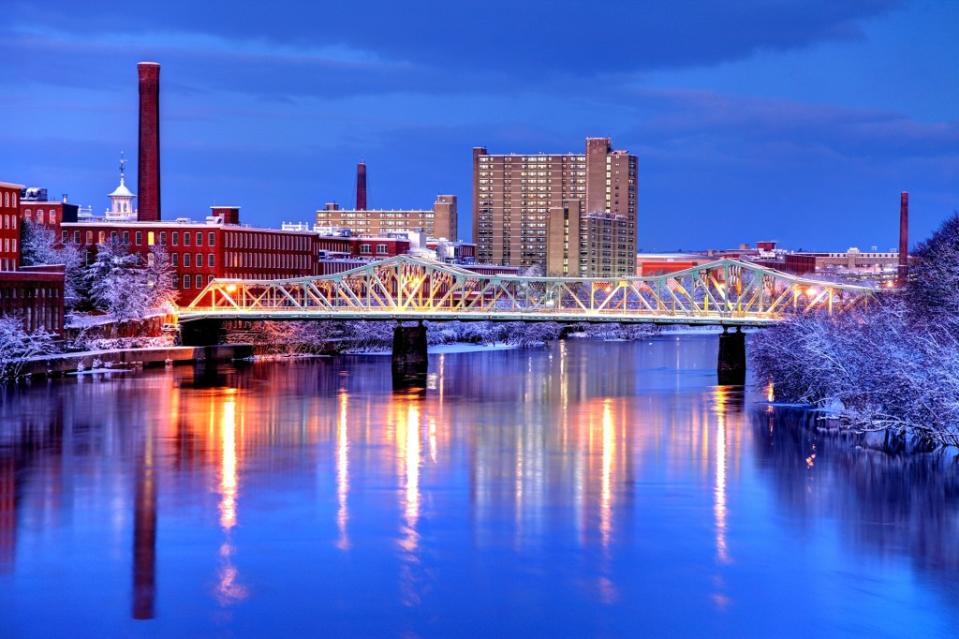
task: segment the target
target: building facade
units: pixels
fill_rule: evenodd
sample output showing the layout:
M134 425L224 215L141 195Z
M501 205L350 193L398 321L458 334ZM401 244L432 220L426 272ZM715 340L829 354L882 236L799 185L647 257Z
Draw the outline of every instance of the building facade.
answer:
M610 138L587 138L584 154L538 154L534 155L490 154L484 146L473 149L473 241L477 246L477 261L542 268L549 275L595 276L632 274L635 266L638 183L638 159L626 151L612 150Z
M64 267L60 265L43 265L32 267L25 267L16 271L8 271L0 272L0 315L18 317L27 331L32 332L42 327L50 333L57 335L62 334L64 325Z
M421 231L432 237L456 240L458 218L457 209L457 199L455 195L438 195L432 209L388 210L342 209L335 203L329 203L316 213L316 227L324 229L347 229L357 236L382 236L392 233L406 231Z
M5 182L0 182L0 271L15 271L19 265L21 252L20 241L20 219L19 198L23 185Z
M79 206L65 200L59 201L49 201L46 188L31 187L22 191L20 201L20 216L21 222L30 222L44 227L54 232L56 236L60 236L61 222L77 222Z

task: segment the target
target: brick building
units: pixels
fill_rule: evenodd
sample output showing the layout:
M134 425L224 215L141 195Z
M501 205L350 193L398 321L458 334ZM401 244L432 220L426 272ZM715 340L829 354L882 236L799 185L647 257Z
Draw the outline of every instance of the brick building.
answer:
M389 233L405 231L421 231L431 237L455 240L457 236L457 199L455 195L439 195L433 205L432 209L389 210L341 209L337 203L327 203L323 209L316 212L316 226L320 228L339 229L347 229L356 235L383 236Z
M537 154L533 155L491 154L482 146L473 149L473 240L477 246L477 259L482 262L542 267L549 275L594 276L631 274L635 268L638 178L638 159L626 151L612 150L610 138L587 138L584 154Z
M20 261L20 220L19 198L23 185L5 182L0 182L0 271L16 271Z
M25 328L31 333L41 327L54 334L62 334L64 322L64 269L62 265L42 265L33 267L27 267L14 271L0 271L0 315L17 317L21 319Z
M50 201L47 195L47 189L43 188L32 187L23 190L21 194L19 212L21 221L32 222L50 229L58 236L60 235L60 226L62 222L77 222L79 206L68 202L64 199L60 201Z
M115 238L127 246L130 252L139 255L142 262L146 263L151 247L157 244L164 246L175 271L174 283L179 292L178 303L187 305L213 278L274 279L297 277L316 274L317 237L315 233L269 229L223 224L218 216L204 223L181 219L175 221L131 222L96 221L62 224L62 239L87 249L91 260L97 245Z

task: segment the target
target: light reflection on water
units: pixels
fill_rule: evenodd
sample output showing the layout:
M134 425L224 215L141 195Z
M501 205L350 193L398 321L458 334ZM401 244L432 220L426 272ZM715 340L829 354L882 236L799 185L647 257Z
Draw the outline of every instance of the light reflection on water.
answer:
M539 635L670 634L674 636L731 633L784 636L815 633L938 634L957 620L959 561L959 482L954 468L930 469L928 461L887 459L825 442L803 423L808 414L764 405L771 388L760 384L754 393L715 385L715 336L630 343L561 342L542 349L440 355L433 358L427 390L413 393L392 393L388 357L356 357L219 369L179 369L126 378L43 383L4 393L0 407L0 618L12 636L271 634L487 636L520 633Z

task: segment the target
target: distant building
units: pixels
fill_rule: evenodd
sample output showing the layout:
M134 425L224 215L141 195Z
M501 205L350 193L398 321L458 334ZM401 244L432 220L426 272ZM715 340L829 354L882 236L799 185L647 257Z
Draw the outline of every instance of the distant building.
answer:
M654 276L663 275L684 270L714 261L714 258L695 254L677 253L654 254L648 253L641 253L636 256L636 276Z
M50 201L47 195L47 189L36 187L22 189L20 201L20 216L22 221L34 223L45 227L53 231L58 238L60 234L60 226L62 222L76 222L78 218L79 206L66 201L66 196L60 201Z
M457 199L455 195L439 195L433 205L432 209L387 210L367 209L341 209L338 204L331 202L326 204L324 208L316 212L316 226L323 228L337 228L348 229L355 235L382 236L392 232L409 231L421 231L432 237L455 240L457 235Z
M23 185L5 182L0 182L0 271L15 271L19 265L21 252L20 241L20 220L19 198Z
M587 138L585 154L496 155L481 146L473 149L473 240L477 246L477 259L482 262L540 267L549 275L591 276L628 275L635 270L638 176L638 159L626 151L612 150L610 138Z
M20 268L22 249L20 235L22 228L20 196L24 187L19 184L0 182L0 316L10 316L20 318L27 330L33 331L41 327L54 334L62 334L64 318L64 271L62 266L48 265Z

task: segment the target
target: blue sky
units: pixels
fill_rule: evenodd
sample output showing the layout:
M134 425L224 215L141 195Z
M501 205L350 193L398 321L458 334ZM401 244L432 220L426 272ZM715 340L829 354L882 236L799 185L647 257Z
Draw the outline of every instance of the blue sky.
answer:
M471 147L484 144L492 152L581 151L585 136L608 136L640 157L639 246L646 251L725 246L771 238L797 249L891 248L896 242L899 190L911 191L913 239L927 235L959 202L959 3L949 0L780 0L571 2L566 0L422 2L290 2L251 3L186 1L103 3L6 1L0 28L0 179L42 186L101 211L116 182L117 155L124 149L136 176L136 61L150 59L162 63L163 217L204 216L210 204L239 204L246 222L265 225L308 219L328 199L352 204L355 162L369 163L370 207L429 207L438 192L460 196L462 234L469 233Z

